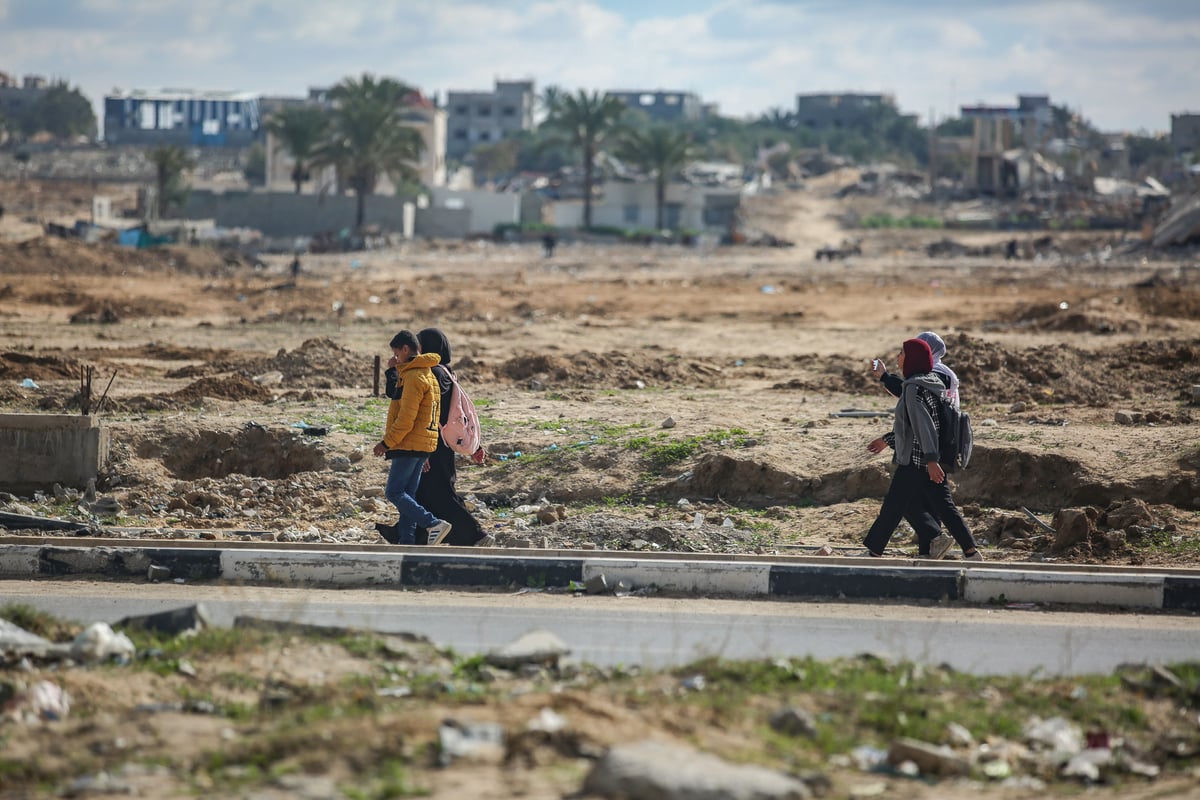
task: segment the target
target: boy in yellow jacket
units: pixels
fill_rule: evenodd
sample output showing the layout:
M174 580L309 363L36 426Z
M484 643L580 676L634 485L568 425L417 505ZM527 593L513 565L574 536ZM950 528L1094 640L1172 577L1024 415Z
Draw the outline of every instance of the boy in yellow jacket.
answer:
M440 389L430 369L441 360L437 353L420 354L418 340L411 331L402 330L389 342L394 354L387 365L398 370L397 387L389 407L384 437L374 448L373 453L391 461L384 495L399 510L400 520L392 527L377 523L376 528L388 543L412 545L417 525L429 529L429 544L440 544L452 529L450 523L439 519L418 503L415 498L424 466L430 454L435 451L440 433Z

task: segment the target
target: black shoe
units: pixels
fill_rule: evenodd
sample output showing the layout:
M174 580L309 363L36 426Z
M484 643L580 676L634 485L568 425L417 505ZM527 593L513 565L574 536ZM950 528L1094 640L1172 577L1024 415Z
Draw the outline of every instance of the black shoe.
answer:
M396 525L387 525L380 523L376 523L375 528L380 535L390 544L396 545L399 544L399 536Z

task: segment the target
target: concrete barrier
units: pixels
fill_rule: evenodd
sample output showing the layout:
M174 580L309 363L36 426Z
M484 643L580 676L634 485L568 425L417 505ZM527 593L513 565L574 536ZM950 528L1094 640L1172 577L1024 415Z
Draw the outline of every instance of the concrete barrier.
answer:
M81 489L97 477L106 465L109 457L110 437L94 415L36 414L10 414L0 414L0 490L21 493L50 489L54 484Z
M683 559L673 561L585 555L550 555L425 548L361 551L220 546L190 547L163 543L148 547L74 545L63 543L0 544L0 578L64 577L73 575L145 580L150 565L166 568L173 579L235 582L239 584L366 586L401 588L529 588L565 590L572 585L584 586L589 577L604 573L610 587L624 579L634 590L654 587L661 591L690 594L789 599L889 599L923 601L1024 602L1190 611L1200 610L1200 574L1190 570L1139 573L1078 569L1040 570L1028 566L968 565L905 566L896 564L726 562Z

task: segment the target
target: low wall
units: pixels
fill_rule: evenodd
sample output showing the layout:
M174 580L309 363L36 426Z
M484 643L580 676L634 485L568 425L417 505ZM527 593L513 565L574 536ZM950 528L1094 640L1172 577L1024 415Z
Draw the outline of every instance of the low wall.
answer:
M109 432L101 427L97 418L92 415L39 414L0 414L0 490L16 493L26 493L41 489L49 489L54 483L81 489L98 476L108 461L110 444Z

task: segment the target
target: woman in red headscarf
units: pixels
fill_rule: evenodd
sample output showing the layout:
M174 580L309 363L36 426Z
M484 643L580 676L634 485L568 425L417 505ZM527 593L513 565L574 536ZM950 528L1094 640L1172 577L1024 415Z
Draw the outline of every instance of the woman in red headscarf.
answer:
M933 357L929 345L921 339L909 339L902 344L898 363L903 376L902 391L896 406L892 432L867 444L868 451L876 455L888 447L893 447L896 468L879 513L864 540L870 556L881 556L897 526L907 511L928 507L947 527L969 560L983 560L974 540L951 496L944 472L939 463L939 425L938 402L946 387L933 373ZM931 531L917 530L918 538L931 538L940 532L927 514L913 514L910 518L935 526Z

